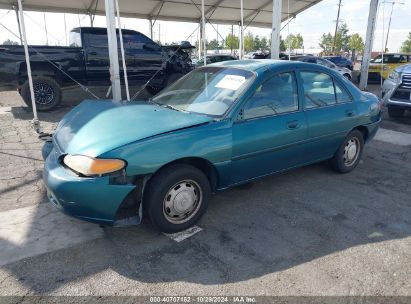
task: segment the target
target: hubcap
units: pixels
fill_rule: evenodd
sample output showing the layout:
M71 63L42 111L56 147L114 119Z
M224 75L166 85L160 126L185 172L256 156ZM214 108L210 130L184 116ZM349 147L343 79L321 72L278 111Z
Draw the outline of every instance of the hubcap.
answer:
M349 167L353 165L357 160L359 155L360 149L360 143L358 139L359 138L354 137L349 140L348 140L344 149L344 154L343 156L344 160L344 164Z
M34 91L35 101L36 103L44 105L52 103L55 97L55 93L53 89L49 84L41 82L35 82L34 85Z
M197 212L202 202L202 194L201 189L197 182L190 180L185 180L176 184L169 189L164 199L163 206L163 213L166 219L170 222L174 224L180 224L186 222L192 218Z

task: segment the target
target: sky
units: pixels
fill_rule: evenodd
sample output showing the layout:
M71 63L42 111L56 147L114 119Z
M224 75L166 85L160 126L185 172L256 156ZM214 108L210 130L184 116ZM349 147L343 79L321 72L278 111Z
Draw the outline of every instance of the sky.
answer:
M284 38L289 34L299 33L303 36L305 49L318 49L319 41L323 33L334 32L339 0L325 0L301 13L284 28L281 34ZM28 40L29 44L44 44L48 41L48 45L66 45L66 35L64 19L65 17L67 31L74 27L83 26L90 26L89 16L72 14L26 12L25 17ZM380 0L380 4L373 47L373 51L381 51L386 37L387 29L393 1L397 2L393 8L392 19L388 43L388 50L394 52L399 51L401 45L411 30L411 0ZM350 34L358 33L365 39L370 0L343 0L339 19L347 23ZM198 25L191 23L157 21L154 30L154 40L160 40L162 44L178 41L187 40L194 44L198 36ZM206 28L206 36L208 40L226 37L231 31L231 26L224 25L208 24ZM126 18L122 18L122 28L137 30L149 36L148 20ZM14 33L18 34L15 11L0 10L0 23L4 25ZM270 37L270 29L256 28L250 27L246 31L251 31L254 35ZM18 41L16 37L0 26L0 43L7 39ZM106 27L105 17L97 15L93 26ZM237 35L239 30L236 25L233 29ZM45 29L45 23L47 27L47 37Z

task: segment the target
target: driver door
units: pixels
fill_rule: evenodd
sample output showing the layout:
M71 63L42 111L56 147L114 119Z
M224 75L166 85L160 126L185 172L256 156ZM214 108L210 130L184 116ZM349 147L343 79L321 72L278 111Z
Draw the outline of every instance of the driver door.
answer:
M285 72L272 75L258 87L252 96L245 104L233 126L233 131L232 184L238 183L297 166L304 163L304 148L303 143L307 138L307 125L305 115L301 108L297 86L295 72Z

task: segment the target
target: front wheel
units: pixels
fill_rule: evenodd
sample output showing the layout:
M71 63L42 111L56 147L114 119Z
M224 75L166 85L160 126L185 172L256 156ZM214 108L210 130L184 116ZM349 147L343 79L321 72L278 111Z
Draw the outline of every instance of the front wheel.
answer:
M362 133L358 130L352 130L347 136L337 151L334 156L330 161L331 167L336 171L342 173L347 173L353 170L358 164L361 158L364 146L364 138Z
M153 225L162 232L169 233L174 233L188 228L194 225L206 211L211 195L210 183L204 173L198 169L189 165L182 164L180 165L173 165L163 169L155 175L148 183L144 196L144 203L145 209Z
M49 111L56 108L60 103L62 99L62 92L59 84L53 79L49 77L39 76L33 78L33 85L36 107L40 111ZM31 95L30 90L29 82L30 81L26 80L21 89L20 93L23 99L27 106L32 107Z

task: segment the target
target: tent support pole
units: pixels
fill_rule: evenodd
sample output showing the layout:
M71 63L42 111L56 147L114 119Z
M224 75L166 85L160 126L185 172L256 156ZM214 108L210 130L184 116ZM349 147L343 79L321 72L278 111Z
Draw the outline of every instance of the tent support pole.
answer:
M114 0L105 0L106 21L107 25L108 43L109 52L110 68L110 72L112 87L112 95L114 101L120 101L122 97L121 96L120 73L119 66L118 48L117 41L115 19L115 7Z
M206 65L206 55L207 51L205 33L205 21L206 23L205 16L205 5L204 0L202 0L202 5L201 9L202 17L201 23L202 23L201 29L201 33L202 41L201 41L203 45L203 55L204 65Z
M151 15L148 20L149 22L149 27L150 37L152 41L153 39L153 21Z
M130 101L130 97L129 88L127 71L125 57L124 46L122 32L121 21L119 7L118 0L115 0L116 4L117 17L119 32L119 36L121 53L122 59L123 73L125 84L126 91L127 101Z
M241 60L243 59L244 41L244 19L243 4L243 0L240 0L240 27L239 52L239 59Z
M14 8L15 10L16 16L19 32L20 40L20 44L23 45L23 43L22 34L20 21L18 8Z
M33 114L33 125L38 133L40 132L40 126L37 114L35 99L33 82L31 70L30 59L27 42L27 41L24 18L24 14L21 0L18 0L18 8L20 16L21 28L23 44L24 46L25 58L27 69L28 79L29 83L31 100L32 104Z
M377 15L378 5L379 0L370 0L370 4L367 29L365 45L363 58L361 66L361 73L360 82L359 86L360 90L364 90L367 88L368 76L369 64L371 57L373 42L375 31L375 27Z
M281 22L282 0L273 0L272 24L271 43L271 59L279 59L280 49L280 38Z

